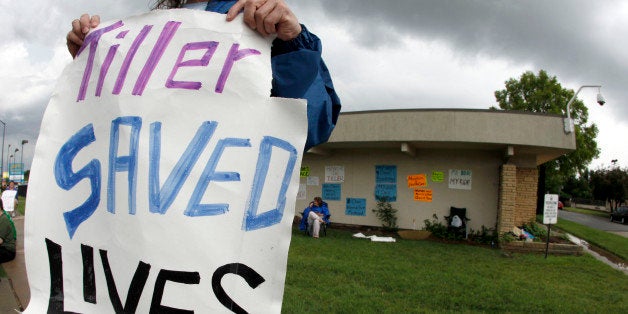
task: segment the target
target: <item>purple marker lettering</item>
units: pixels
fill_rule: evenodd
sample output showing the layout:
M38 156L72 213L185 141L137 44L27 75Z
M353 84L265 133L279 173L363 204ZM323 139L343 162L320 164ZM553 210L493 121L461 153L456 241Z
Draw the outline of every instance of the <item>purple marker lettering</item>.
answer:
M245 49L239 50L239 44L234 43L231 48L223 66L222 71L218 79L215 90L216 93L222 93L228 77L230 73L235 62L244 58L251 55L260 55L261 53L260 51L253 49Z
M108 70L111 64L119 46L119 44L111 46L105 59L101 67L101 69L98 82L97 84L95 96L100 97L101 95L102 89L104 82L104 80L108 72Z
M140 74L132 92L133 95L142 95L143 92L152 74L164 52L177 30L181 23L181 22L168 21L162 31L145 65Z
M124 37L128 34L129 30L126 30L121 32L115 37L118 39L126 38Z
M94 60L97 47L100 39L103 34L111 31L124 25L122 21L119 21L111 25L95 31L87 35L83 45L76 54L76 58L78 58L85 48L89 46L90 50L87 61L86 66L77 98L77 102L85 99L86 92L91 74L93 67Z
M207 66L209 63L219 44L218 42L210 41L208 42L202 42L188 43L182 47L176 63L171 72L166 82L165 87L170 88L192 89L196 90L200 89L202 85L201 82L185 81L174 81L173 79L180 67L189 66ZM182 61L187 51L192 50L199 50L202 49L207 49L201 59L191 59L193 60Z
M143 27L138 36L133 42L124 60L119 73L112 93L118 95L121 91L125 80L128 73L128 70L138 49L140 45L145 39L152 28L152 25L147 25Z

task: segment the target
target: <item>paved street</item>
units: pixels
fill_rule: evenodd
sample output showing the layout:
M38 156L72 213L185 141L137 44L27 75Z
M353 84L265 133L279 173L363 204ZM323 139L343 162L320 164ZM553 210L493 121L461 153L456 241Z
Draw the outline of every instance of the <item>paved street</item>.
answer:
M616 222L610 222L610 217L608 218L600 217L591 215L583 214L561 210L558 214L559 219L563 219L578 223L589 227L618 234L628 238L628 224L624 225Z

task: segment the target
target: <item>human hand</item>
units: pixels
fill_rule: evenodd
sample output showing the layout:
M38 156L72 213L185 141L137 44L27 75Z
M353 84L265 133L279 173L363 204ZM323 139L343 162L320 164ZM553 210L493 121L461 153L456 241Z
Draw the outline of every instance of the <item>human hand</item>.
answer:
M80 18L72 21L72 29L68 33L66 37L66 43L70 54L74 58L82 45L86 35L88 34L90 30L97 27L100 23L100 17L96 15L91 16L87 14L83 14Z
M240 0L230 8L227 14L227 21L232 21L244 9L244 21L250 28L258 31L263 36L267 36L275 33L279 39L286 41L294 39L301 33L302 29L297 18L287 5L284 0Z

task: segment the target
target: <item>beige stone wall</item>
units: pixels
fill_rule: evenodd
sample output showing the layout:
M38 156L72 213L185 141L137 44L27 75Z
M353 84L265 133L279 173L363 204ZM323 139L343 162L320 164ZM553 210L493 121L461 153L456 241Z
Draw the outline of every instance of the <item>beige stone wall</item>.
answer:
M500 177L498 215L498 221L497 226L499 234L511 231L515 223L515 217L517 194L517 167L512 164L504 164L501 168Z
M376 165L397 165L397 201L391 204L398 210L398 226L404 229L424 228L424 219L431 220L434 213L442 222L444 216L449 214L450 206L466 207L470 228L480 230L482 226L494 229L496 225L499 176L499 168L503 160L499 151L463 150L417 150L416 156L410 156L401 152L398 147L391 149L346 149L334 151L330 156L306 154L301 165L310 168L310 177L318 179L317 185L307 185L307 178L301 178L300 182L305 189L305 199L297 199L295 210L297 216L313 197L321 195L322 186L325 182L325 166L344 166L345 181L341 183L341 200L326 200L330 207L332 223L371 226L382 226L380 222L371 210L376 207L376 201L374 197ZM407 175L426 174L429 183L425 188L432 190L433 198L431 202L423 202L414 200L413 188L407 187ZM454 189L448 187L448 169L472 170L472 186L470 190ZM366 198L366 216L345 215L346 198ZM432 175L434 171L444 172L444 179L441 183L432 181Z
M538 168L518 168L516 175L517 179L516 206L515 218L514 222L516 226L520 226L530 221L535 219L536 213L537 190L538 182Z

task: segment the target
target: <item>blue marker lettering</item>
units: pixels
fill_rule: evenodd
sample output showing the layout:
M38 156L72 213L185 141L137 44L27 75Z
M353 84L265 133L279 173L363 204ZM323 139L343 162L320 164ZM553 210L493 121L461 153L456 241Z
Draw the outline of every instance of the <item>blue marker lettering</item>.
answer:
M221 157L226 147L251 147L249 139L231 138L226 138L219 141L208 162L200 178L190 199L186 210L184 214L191 217L202 216L207 216L223 214L228 212L229 204L200 204L201 199L210 181L217 181L221 182L230 181L240 181L240 175L236 172L215 172L217 164Z
M195 163L211 138L218 124L217 122L209 121L205 121L201 125L190 143L161 188L159 184L160 155L161 149L161 122L152 123L150 129L150 139L149 148L150 152L149 161L149 210L153 213L165 214L168 209L176 197Z
M128 183L128 197L129 213L134 215L136 211L136 194L137 162L138 156L137 154L139 142L139 134L143 120L139 117L119 117L113 120L111 124L109 159L108 196L108 200L107 207L109 212L115 213L115 193L116 183L115 178L116 172L120 172L127 171ZM120 125L127 125L131 127L129 149L129 156L117 156L118 152Z
M94 129L92 124L88 124L71 137L61 148L55 160L54 169L55 179L58 186L65 190L69 190L81 181L86 178L90 179L91 193L85 202L73 210L65 212L63 215L70 238L72 238L79 225L91 217L97 208L100 201L100 191L101 179L100 162L96 159L91 160L88 164L76 173L72 169L72 162L80 150L95 141Z
M260 149L252 188L247 210L245 213L243 221L243 230L249 231L264 228L279 223L282 218L286 201L286 194L297 158L297 152L296 148L286 141L270 136L265 136L260 145ZM273 147L282 149L290 153L289 159L287 164L277 200L276 208L260 214L258 212L259 201L264 187L264 183L267 175Z

